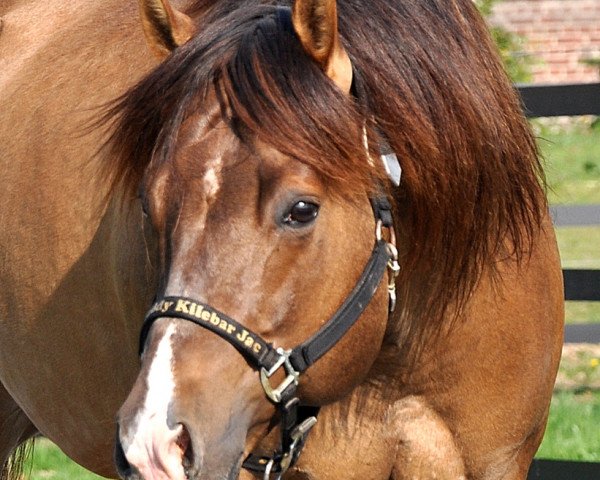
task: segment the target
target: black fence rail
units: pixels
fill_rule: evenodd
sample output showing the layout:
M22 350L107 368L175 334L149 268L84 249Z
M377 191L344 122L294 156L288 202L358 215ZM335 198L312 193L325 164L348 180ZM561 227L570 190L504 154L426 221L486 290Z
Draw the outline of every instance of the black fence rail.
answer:
M565 300L578 301L600 301L600 270L578 269L564 269L563 274L565 285ZM599 240L599 249L600 247L600 238Z
M517 87L522 99L525 113L529 118L542 117L589 115L600 115L600 83L590 83L588 84L541 85L521 85ZM587 301L600 302L600 270L565 269L563 273L565 284L565 299L571 301ZM552 206L551 211L555 226L559 227L568 226L600 226L600 205L576 205L572 206ZM568 325L566 331L565 340L569 342L583 338L592 343L600 343L600 325ZM600 250L600 237L598 242Z
M600 115L600 83L582 84L540 85L521 85L517 86L523 102L525 113L529 118L540 117L571 116L588 115Z
M600 463L553 460L534 459L527 476L527 480L596 480L600 479Z
M525 113L529 118L544 117L588 115L600 115L600 83L593 84L517 86L522 98ZM526 480L600 480L600 463L534 459ZM565 300L600 302L600 270L584 270L564 269L563 274L565 285ZM551 210L556 227L600 225L600 205L583 205L581 206L553 206ZM600 343L600 324L581 324L579 325L568 325L565 330L565 343ZM600 237L598 243L600 250Z

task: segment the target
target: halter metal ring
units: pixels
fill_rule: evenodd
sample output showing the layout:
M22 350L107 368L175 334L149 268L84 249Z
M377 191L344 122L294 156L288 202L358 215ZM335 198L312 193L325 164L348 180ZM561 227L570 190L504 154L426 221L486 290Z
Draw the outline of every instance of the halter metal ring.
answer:
M307 418L300 424L296 426L291 435L292 440L293 440L288 452L285 452L280 464L282 473L285 473L289 468L296 454L296 450L301 447L311 429L316 425L318 419L314 416L312 416Z
M382 239L383 237L382 233L383 223L381 219L378 219L376 225L376 240L378 241Z
M271 480L270 478L272 469L275 463L275 461L274 459L270 459L270 460L266 466L263 478L263 480Z
M269 370L267 370L263 367L260 372L260 380L266 395L275 403L280 403L282 399L282 395L291 384L298 385L299 372L296 371L291 364L289 358L292 350L284 350L281 348L277 348L276 350L280 357L273 367ZM269 380L280 367L284 367L287 375L281 384L275 388L273 388Z
M376 240L379 241L383 239L383 228L387 228L389 232L390 238L389 242L387 242L394 250L397 256L396 243L396 238L395 231L393 227L385 227L382 220L378 218L376 225L376 230L375 234L376 236ZM390 252L392 255L394 253Z

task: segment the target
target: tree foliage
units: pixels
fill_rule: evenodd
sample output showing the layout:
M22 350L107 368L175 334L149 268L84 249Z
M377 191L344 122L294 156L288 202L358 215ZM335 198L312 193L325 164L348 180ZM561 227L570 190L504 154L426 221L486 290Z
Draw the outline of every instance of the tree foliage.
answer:
M500 26L488 24L492 36L498 48L506 70L510 77L515 82L527 82L531 80L530 68L533 62L533 58L524 52L524 47L525 39L515 33L511 32ZM494 5L503 0L475 0L475 4L484 17L489 18L492 13Z

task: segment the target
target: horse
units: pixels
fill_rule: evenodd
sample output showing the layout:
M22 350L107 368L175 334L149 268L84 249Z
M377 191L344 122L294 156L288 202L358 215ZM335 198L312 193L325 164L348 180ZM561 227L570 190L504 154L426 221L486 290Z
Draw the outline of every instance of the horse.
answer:
M543 435L562 345L563 289L557 248L545 198L543 176L534 139L483 22L471 0L189 0L140 0L139 7L123 1L11 0L0 5L0 154L2 177L0 252L0 455L4 479L17 479L24 446L38 434L50 438L74 461L103 476L129 479L273 479L306 480L359 479L523 479Z

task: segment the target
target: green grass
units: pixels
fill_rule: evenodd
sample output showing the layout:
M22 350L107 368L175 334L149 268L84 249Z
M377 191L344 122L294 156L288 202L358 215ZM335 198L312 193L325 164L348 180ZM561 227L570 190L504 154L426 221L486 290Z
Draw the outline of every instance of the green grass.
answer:
M561 255L561 261L563 268L584 268L596 269L600 268L600 226L587 226L585 227L561 227L556 230L558 244Z
M557 384L558 388L553 396L546 434L537 454L538 458L590 461L600 461L600 347L564 346ZM562 129L555 130L545 122L541 128L539 144L543 156L549 191L548 196L551 204L600 204L600 132L583 125L570 126L569 131ZM600 268L600 226L587 227L562 227L557 229L557 237L563 268ZM583 323L600 322L600 302L566 302L566 323Z
M553 397L551 408L551 413L544 439L536 455L540 458L591 461L600 461L600 392L587 391L582 393L564 392L557 392Z
M573 204L600 203L600 130L578 125L567 131L554 131L546 126L541 128L538 141L544 161L546 175L549 187L549 199L551 204Z
M45 438L36 439L33 458L29 462L25 469L25 473L31 470L31 474L28 478L31 480L101 480L104 478L93 474L71 460L57 447L53 443Z
M545 170L549 189L548 196L551 204L573 204L600 203L600 130L590 128L588 120L577 119L575 124L568 127L556 127L556 121L537 121L535 124L538 130L538 141L544 160ZM556 230L563 268L600 269L600 226L589 227L561 227ZM600 303L588 302L566 302L566 323L600 323Z
M600 323L600 304L597 302L566 302L565 307L565 323L570 324L595 323Z

